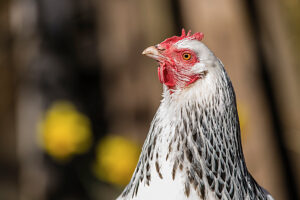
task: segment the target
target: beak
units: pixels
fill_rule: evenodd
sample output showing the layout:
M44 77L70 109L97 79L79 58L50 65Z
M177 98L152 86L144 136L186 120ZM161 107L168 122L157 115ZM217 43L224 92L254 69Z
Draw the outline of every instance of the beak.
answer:
M165 59L165 56L162 55L158 49L154 46L151 46L147 48L142 52L142 54L154 59L158 61L163 60L161 59Z

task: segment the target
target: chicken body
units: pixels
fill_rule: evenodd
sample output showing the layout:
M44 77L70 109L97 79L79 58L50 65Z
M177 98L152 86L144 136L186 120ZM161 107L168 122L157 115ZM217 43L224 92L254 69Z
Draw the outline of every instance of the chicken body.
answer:
M153 120L135 171L130 182L117 200L179 200L250 199L273 199L262 187L260 187L247 170L241 146L239 122L234 91L230 80L221 62L201 41L203 34L199 33L192 35L183 33L181 37L172 37L154 47L150 47L143 52L159 62L158 75L164 86L163 99L159 108Z

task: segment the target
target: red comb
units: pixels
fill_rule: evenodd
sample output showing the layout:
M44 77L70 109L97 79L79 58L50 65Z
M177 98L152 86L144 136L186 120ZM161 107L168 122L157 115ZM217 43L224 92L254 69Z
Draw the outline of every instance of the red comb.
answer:
M186 35L186 33L184 29L183 27L181 36L175 36L168 38L161 43L159 44L166 47L167 48L173 44L183 39L199 40L200 42L203 39L204 35L202 32L198 32L193 34L194 35L191 35L191 31L190 29Z

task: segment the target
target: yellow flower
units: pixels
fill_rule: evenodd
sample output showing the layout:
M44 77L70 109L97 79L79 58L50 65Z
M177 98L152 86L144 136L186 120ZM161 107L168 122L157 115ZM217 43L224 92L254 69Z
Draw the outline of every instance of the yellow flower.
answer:
M247 133L247 126L249 118L248 113L247 107L243 104L239 102L237 104L237 108L239 117L241 133L241 139L243 143L246 139Z
M76 154L81 154L87 152L91 145L92 137L91 129L91 125L89 119L84 115L77 110L74 105L69 102L65 101L60 101L54 103L46 113L44 121L39 126L40 137L42 145L46 152L50 155L55 159L59 161L65 161L69 159Z
M124 186L129 182L138 160L140 152L140 148L137 144L119 136L108 136L100 141L96 149L96 161L93 166L93 170L99 179L112 183L112 184Z

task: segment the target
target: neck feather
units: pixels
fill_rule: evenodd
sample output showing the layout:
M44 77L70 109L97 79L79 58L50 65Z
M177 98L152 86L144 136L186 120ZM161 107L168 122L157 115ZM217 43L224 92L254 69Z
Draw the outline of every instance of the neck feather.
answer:
M253 187L261 193L263 193L248 172L245 164L241 144L239 122L234 91L231 83L224 70L220 80L213 87L210 85L210 94L203 94L197 85L190 88L183 94L171 93L165 90L163 101L152 122L148 136L145 142L141 156L131 182L124 191L122 195L126 197L129 193L133 196L137 194L140 182L145 182L149 187L151 184L151 167L155 168L160 178L171 175L173 180L176 179L176 174L183 172L186 178L184 186L184 191L188 197L191 189L194 188L199 196L204 199L209 191L214 193L214 196L220 199L225 197L228 199L243 199L250 194L247 188ZM170 174L163 174L159 169L159 165L163 160L171 162L171 167Z

